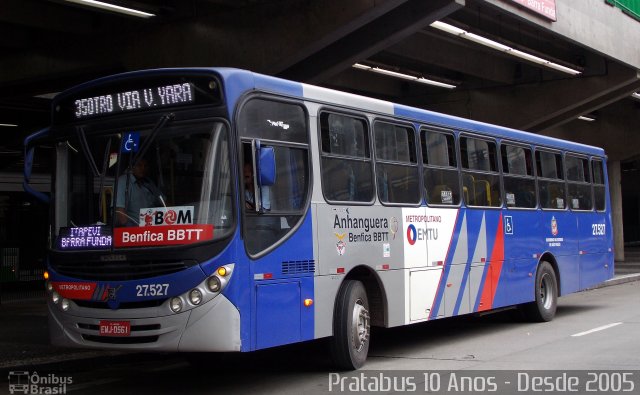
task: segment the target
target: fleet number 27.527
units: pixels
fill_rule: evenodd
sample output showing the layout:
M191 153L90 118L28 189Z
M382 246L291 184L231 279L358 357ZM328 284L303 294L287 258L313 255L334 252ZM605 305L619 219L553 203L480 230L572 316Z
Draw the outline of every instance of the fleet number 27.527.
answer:
M143 284L139 285L136 285L136 297L154 296L166 296L168 292L169 284Z

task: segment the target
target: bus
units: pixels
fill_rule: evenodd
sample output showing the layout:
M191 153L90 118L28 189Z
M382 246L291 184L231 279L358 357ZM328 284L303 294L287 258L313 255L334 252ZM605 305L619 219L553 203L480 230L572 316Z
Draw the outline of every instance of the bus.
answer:
M47 147L52 156L51 196L33 192L51 205L46 282L52 344L74 347L191 352L246 352L327 337L336 367L354 370L364 365L371 340L371 327L393 327L515 306L532 321L551 321L560 296L588 288L613 276L612 232L605 152L593 147L232 68L181 68L132 72L99 79L64 91L52 101L52 125L25 139L25 188L29 191L30 164L38 147Z

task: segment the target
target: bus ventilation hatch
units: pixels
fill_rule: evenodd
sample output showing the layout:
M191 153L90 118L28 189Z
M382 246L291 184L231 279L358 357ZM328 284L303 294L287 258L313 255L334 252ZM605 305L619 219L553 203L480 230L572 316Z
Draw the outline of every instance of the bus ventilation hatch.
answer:
M282 274L285 275L313 274L315 271L315 260L301 260L299 261L288 261L282 262Z

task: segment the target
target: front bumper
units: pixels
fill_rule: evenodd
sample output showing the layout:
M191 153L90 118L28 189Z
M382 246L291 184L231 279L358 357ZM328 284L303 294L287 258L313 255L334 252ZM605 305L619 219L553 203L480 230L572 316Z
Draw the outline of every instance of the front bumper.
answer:
M240 351L241 344L240 331L240 312L222 293L202 305L178 314L171 313L167 301L156 307L116 310L81 307L72 302L69 310L64 312L54 302L48 301L50 337L52 344L60 346L108 349L156 351L184 351L197 352L202 351L219 352ZM130 336L122 337L99 336L99 324L100 320L125 320L130 322L131 328Z

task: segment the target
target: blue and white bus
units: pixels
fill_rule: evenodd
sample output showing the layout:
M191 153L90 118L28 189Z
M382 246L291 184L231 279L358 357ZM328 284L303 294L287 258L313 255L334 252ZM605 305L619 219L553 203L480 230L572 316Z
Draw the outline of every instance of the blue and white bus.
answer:
M199 68L140 71L99 79L60 93L52 103L52 126L26 139L25 187L28 191L33 148L42 143L54 151L47 282L51 340L54 344L74 347L201 352L244 352L328 337L337 367L352 369L364 365L371 339L370 326L391 327L514 306L535 322L553 319L558 296L582 290L613 277L612 231L605 154L601 149L235 69Z

